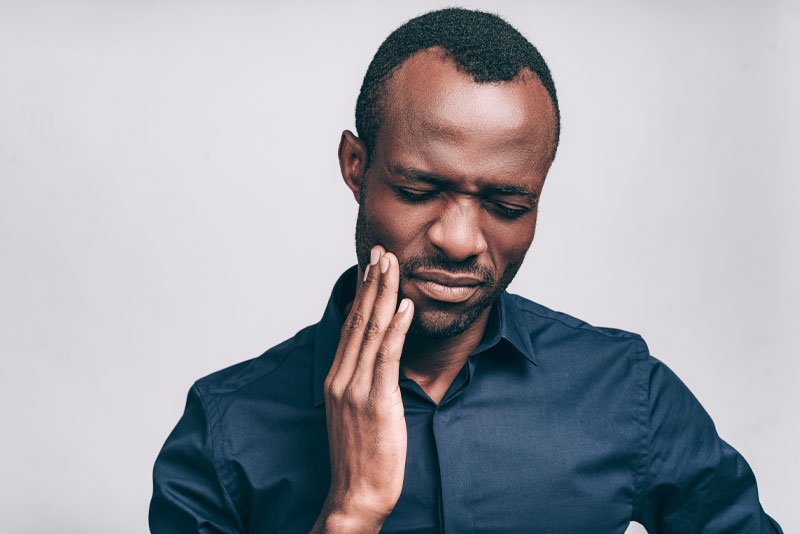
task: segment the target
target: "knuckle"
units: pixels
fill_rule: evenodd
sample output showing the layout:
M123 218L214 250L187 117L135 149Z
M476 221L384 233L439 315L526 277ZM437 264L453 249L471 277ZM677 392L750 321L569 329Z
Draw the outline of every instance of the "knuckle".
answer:
M390 347L382 346L376 351L376 365L384 365L393 358L394 352Z
M342 399L345 404L351 407L355 408L363 405L366 397L366 393L362 392L361 388L352 385L344 391Z
M390 293L390 289L389 281L387 276L383 276L379 285L377 289L377 298Z
M379 323L375 319L371 319L367 321L364 332L364 340L371 340L377 338L381 333L383 329Z
M335 401L339 401L343 398L345 390L339 383L335 381L331 381L326 385L325 390L326 394L328 398Z
M343 330L346 332L352 332L356 331L361 328L364 323L365 319L363 315L357 310L353 310L348 317L343 326Z

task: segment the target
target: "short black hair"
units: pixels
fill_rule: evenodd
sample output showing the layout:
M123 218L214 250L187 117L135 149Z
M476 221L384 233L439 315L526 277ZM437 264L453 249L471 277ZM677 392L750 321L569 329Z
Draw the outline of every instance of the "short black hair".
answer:
M555 143L553 149L554 158L560 135L560 115L555 87L548 67L538 50L513 27L497 15L480 11L457 8L448 8L427 13L410 20L391 33L380 46L367 69L356 104L356 129L367 150L367 167L371 161L381 121L381 101L385 84L395 70L416 52L433 47L440 47L455 61L459 68L471 75L476 83L511 81L526 67L535 73L550 96L556 117Z

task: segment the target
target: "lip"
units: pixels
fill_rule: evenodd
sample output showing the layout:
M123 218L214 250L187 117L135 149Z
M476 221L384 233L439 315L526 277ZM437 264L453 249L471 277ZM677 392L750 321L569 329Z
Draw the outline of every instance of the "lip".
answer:
M470 286L476 286L481 284L484 280L466 275L454 275L440 271L418 271L413 274L414 277L427 282L433 282L443 286L457 287Z
M412 282L424 295L433 300L451 303L458 303L466 301L475 294L482 283L482 280L470 276L460 275L456 276L448 273L431 271L426 271L413 274Z

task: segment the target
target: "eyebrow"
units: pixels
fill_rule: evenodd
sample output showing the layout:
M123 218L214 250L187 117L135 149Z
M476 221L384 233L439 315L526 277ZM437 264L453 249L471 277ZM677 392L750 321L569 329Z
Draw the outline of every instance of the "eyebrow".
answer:
M401 176L406 179L413 182L422 182L444 188L455 188L456 185L454 181L443 176L414 169L396 166L393 166L388 168L391 173ZM524 185L514 184L486 184L481 186L482 194L489 195L514 195L527 197L534 200L538 197L538 193L529 187Z

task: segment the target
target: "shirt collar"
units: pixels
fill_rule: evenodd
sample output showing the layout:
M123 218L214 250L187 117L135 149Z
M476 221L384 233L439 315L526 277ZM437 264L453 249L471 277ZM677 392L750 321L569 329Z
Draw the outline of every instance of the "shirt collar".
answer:
M356 286L357 266L353 266L342 274L335 284L321 320L317 326L314 351L314 406L324 405L324 382L332 364L338 346L344 318L343 308L354 297ZM528 329L525 325L519 309L515 304L513 296L504 291L498 299L492 311L486 333L483 339L473 354L481 353L499 343L502 338L507 341L532 364L536 365L534 354Z

